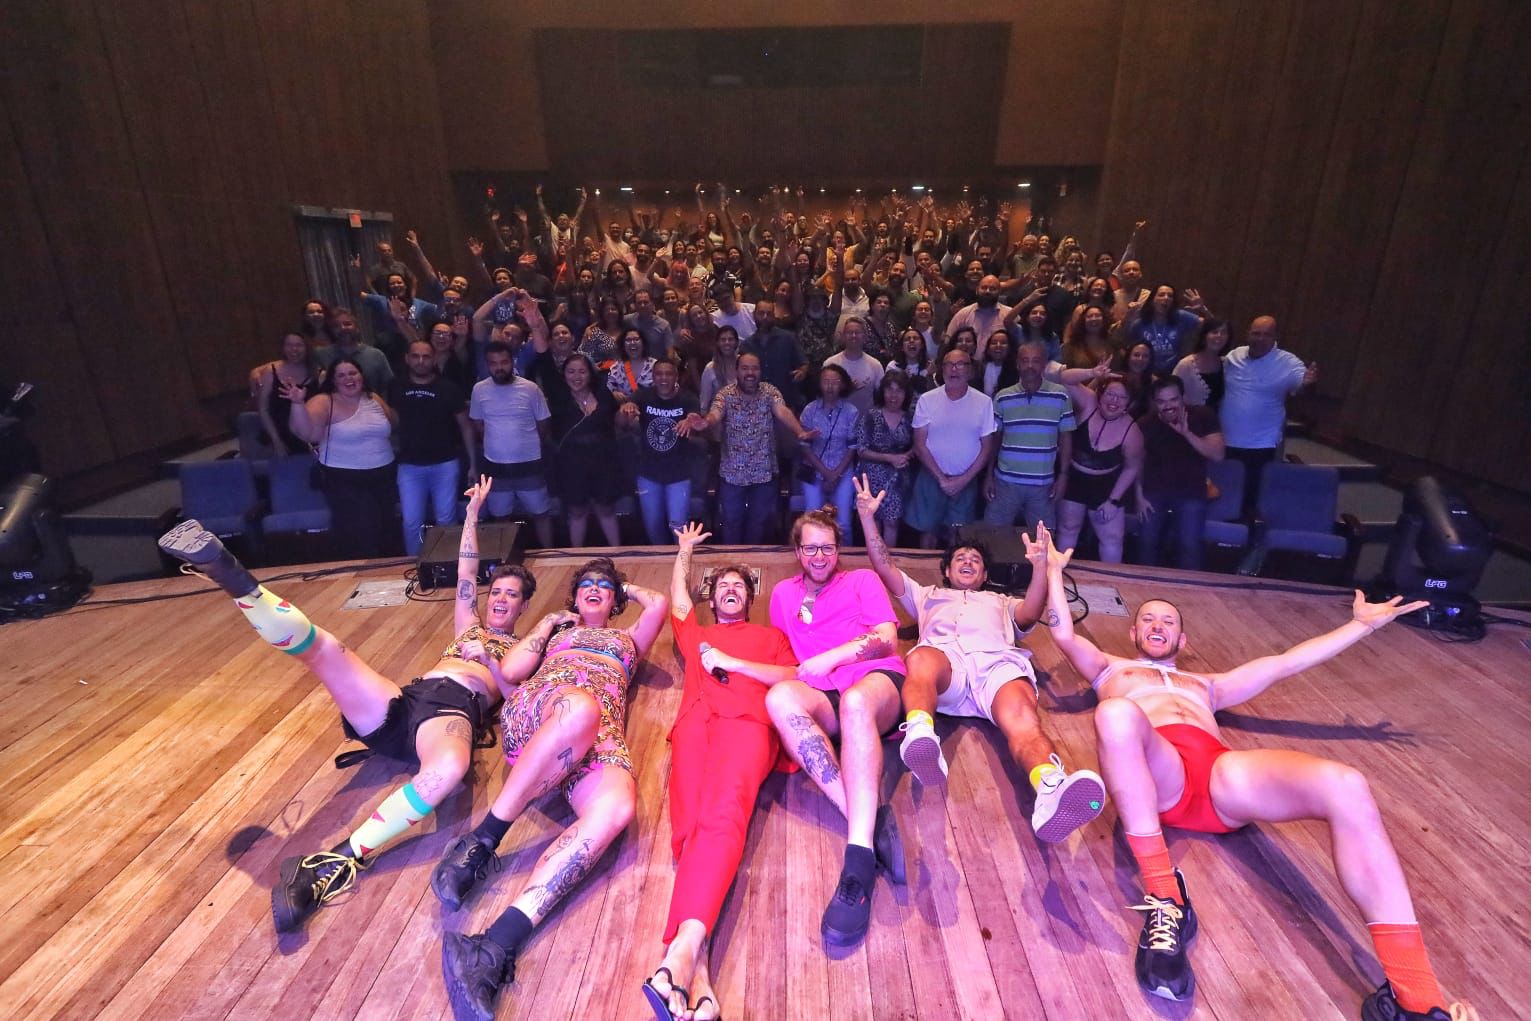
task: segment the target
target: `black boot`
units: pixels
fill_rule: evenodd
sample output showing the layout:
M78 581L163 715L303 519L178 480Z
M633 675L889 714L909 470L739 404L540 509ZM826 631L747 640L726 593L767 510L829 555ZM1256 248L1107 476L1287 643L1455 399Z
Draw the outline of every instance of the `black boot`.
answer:
M465 898L484 877L491 864L498 870L499 862L493 847L475 833L467 833L449 845L431 875L431 889L444 905L454 911L460 909Z
M298 928L323 905L347 889L355 882L359 869L363 867L359 860L351 856L334 852L318 852L305 856L287 858L281 863L279 883L272 888L272 912L277 932L288 932Z
M497 994L502 986L507 985L514 980L514 958L485 935L472 936L449 932L444 935L442 953L443 978L456 1021L493 1021Z
M168 555L180 560L224 589L231 597L238 598L248 595L258 589L258 582L234 557L216 536L195 519L188 519L173 528L158 540L158 547Z

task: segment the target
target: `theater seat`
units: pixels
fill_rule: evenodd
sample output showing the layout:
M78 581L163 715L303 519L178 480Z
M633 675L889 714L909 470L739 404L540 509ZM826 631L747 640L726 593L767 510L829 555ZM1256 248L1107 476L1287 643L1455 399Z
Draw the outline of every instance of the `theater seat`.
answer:
M1206 542L1222 548L1242 549L1249 544L1249 527L1240 520L1245 480L1244 464L1232 459L1225 459L1221 461L1208 462L1208 478L1218 490L1218 497L1207 505L1204 535Z
M1276 462L1265 466L1258 501L1254 568L1240 573L1259 573L1267 553L1282 552L1327 562L1326 579L1347 584L1351 582L1360 543L1360 522L1350 515L1338 516L1339 472L1336 468Z
M256 489L253 469L250 462L242 458L225 458L220 460L183 462L179 470L182 516L197 519L210 531L224 539L239 536L258 546L261 535L257 524L262 508Z
M311 486L311 474L314 460L310 455L302 454L271 459L269 467L271 506L271 512L262 519L261 526L265 535L327 532L331 525L331 513L323 494Z

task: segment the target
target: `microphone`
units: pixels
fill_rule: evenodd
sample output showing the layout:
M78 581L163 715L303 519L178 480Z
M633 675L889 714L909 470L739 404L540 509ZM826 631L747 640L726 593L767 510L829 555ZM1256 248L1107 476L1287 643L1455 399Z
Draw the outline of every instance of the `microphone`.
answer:
M725 685L730 683L729 673L720 666L712 668L711 673L714 678L720 683ZM699 654L704 655L713 649L709 643L703 642L699 644Z

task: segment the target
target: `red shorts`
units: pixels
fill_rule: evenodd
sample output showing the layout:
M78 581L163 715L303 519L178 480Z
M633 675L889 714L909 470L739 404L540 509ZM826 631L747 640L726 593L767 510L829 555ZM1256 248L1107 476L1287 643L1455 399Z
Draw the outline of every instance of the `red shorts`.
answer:
M1183 793L1175 805L1159 814L1164 825L1206 833L1228 833L1236 830L1223 823L1214 809L1210 793L1210 776L1215 761L1230 749L1202 728L1187 724L1169 724L1154 729L1174 746L1184 766L1185 782Z

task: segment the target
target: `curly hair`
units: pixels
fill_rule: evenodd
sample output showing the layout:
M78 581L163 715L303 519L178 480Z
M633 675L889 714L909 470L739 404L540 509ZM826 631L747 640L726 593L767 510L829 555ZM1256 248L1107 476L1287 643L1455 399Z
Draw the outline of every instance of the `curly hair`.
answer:
M991 554L987 545L979 539L964 540L960 538L954 538L948 545L942 553L939 564L942 586L949 587L948 571L955 556L960 550L969 549L977 553L980 557L985 575L988 574L991 564Z
M577 612L576 599L579 583L583 579L592 575L609 579L615 586L614 602L611 616L615 617L621 614L628 604L629 598L625 591L626 577L609 557L597 557L586 562L571 577L566 609L572 612Z

